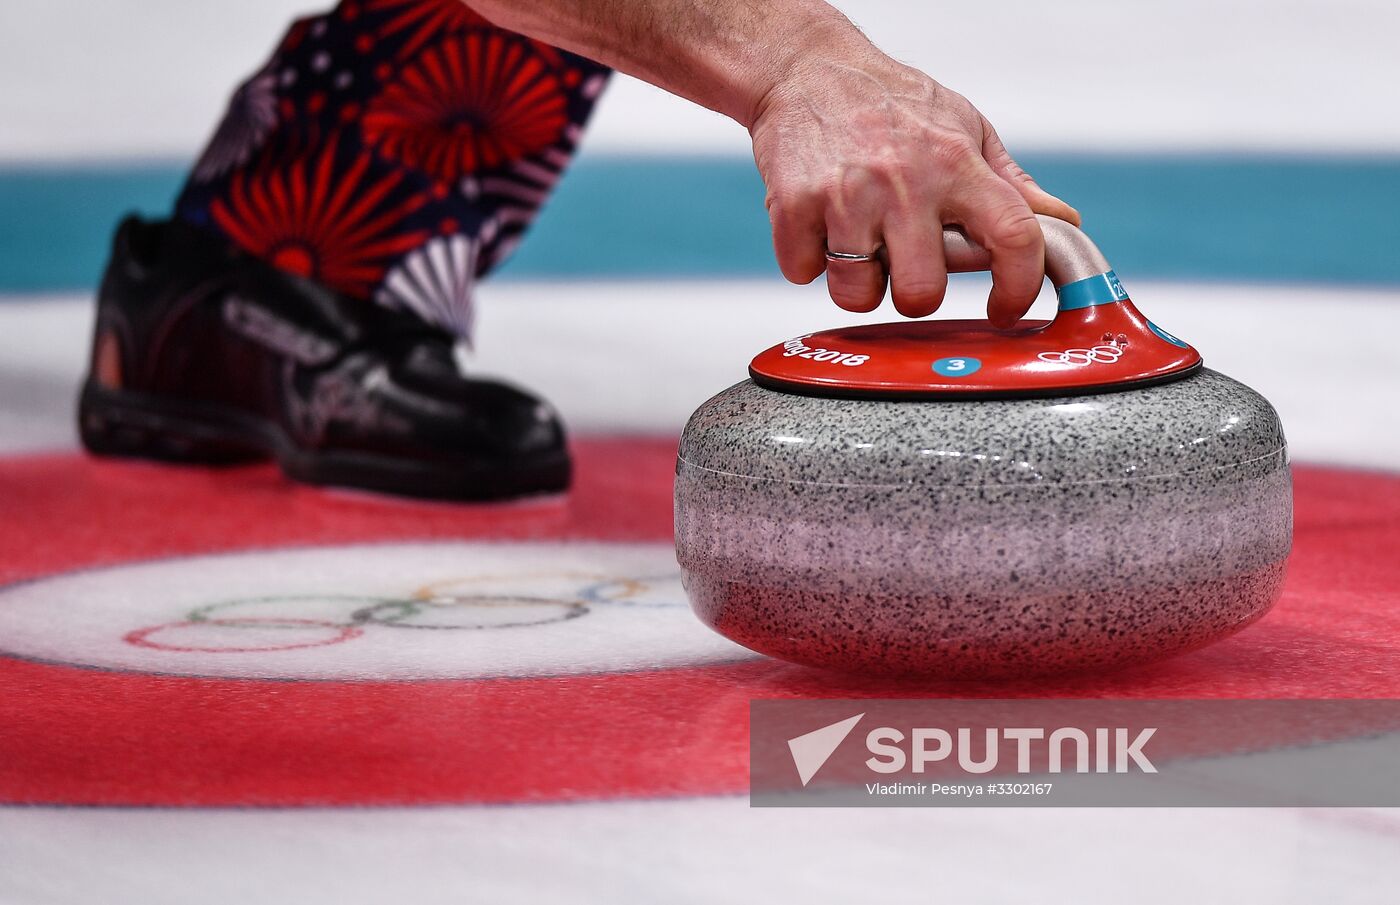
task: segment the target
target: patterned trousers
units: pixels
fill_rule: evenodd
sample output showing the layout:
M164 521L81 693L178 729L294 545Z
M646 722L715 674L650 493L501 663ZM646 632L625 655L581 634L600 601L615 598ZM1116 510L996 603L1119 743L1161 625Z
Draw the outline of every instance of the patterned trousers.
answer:
M176 201L176 217L219 232L238 246L275 266L311 278L346 296L406 310L463 338L470 338L474 282L508 257L568 163L610 71L597 63L491 25L457 0L345 0L328 14L296 21L268 62L236 91L220 124Z

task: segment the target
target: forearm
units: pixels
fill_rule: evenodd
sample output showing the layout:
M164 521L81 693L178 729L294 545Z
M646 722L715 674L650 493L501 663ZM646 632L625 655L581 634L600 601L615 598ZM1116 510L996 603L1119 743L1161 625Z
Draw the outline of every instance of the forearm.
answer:
M765 98L800 59L816 51L833 54L871 52L869 42L840 12L821 0L528 0L465 0L469 6L498 25L586 56L733 118L746 127L751 126Z
M832 300L850 311L870 311L880 305L889 282L897 309L910 317L928 315L942 303L948 277L942 239L945 225L956 225L988 252L993 278L988 314L998 325L1010 325L1030 307L1042 285L1044 244L1035 212L1078 222L1074 210L1036 185L1010 157L991 125L969 101L920 72L881 53L842 14L822 0L462 0L496 24L601 62L731 117L750 131L756 164L763 178L779 268L792 282L808 283L825 271ZM833 265L828 269L828 252L845 253Z

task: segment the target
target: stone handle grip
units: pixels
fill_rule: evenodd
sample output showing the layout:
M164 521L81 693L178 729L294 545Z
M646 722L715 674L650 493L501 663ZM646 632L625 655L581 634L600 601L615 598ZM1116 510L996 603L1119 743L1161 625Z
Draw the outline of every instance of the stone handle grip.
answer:
M1109 273L1112 269L1103 255L1085 233L1068 222L1044 215L1036 215L1045 239L1046 274L1057 289L1076 282ZM990 254L959 230L950 228L944 230L943 237L948 272L971 272L987 270L990 266Z

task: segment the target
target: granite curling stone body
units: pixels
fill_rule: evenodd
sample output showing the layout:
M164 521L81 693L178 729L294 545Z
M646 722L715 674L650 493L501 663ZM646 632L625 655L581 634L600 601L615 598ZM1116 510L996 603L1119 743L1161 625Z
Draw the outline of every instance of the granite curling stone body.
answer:
M681 438L675 489L675 537L685 587L698 617L720 633L754 650L794 662L849 671L920 674L950 678L1015 677L1113 667L1157 660L1224 638L1266 613L1280 592L1291 541L1291 485L1285 441L1277 415L1263 396L1203 366L1195 350L1141 316L1093 244L1069 224L1041 217L1047 243L1047 272L1059 292L1060 309L1054 321L1025 323L1007 334L978 321L920 321L838 329L795 339L758 355L747 380L710 399L693 414ZM944 235L951 270L982 269L986 254L953 231Z

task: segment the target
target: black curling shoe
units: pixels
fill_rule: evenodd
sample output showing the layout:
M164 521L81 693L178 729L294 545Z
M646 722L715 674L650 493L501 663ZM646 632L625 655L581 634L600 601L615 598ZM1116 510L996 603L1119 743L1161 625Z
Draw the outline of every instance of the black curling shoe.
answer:
M176 222L147 223L133 218L121 223L100 292L90 371L81 396L79 417L82 440L92 453L198 463L229 463L273 457L293 480L430 498L493 499L565 490L571 471L562 425L548 404L504 383L464 378L455 365L452 336L412 317L342 297L239 252L213 234Z

